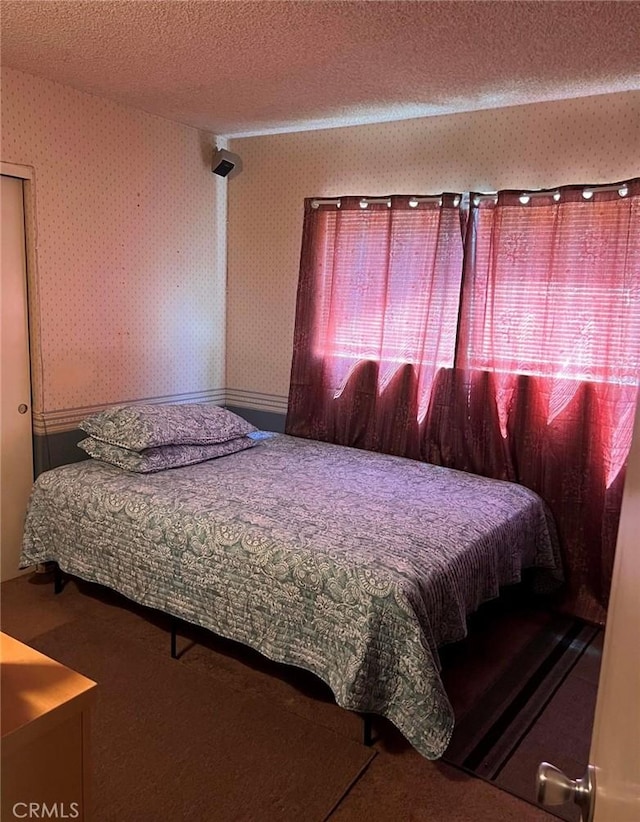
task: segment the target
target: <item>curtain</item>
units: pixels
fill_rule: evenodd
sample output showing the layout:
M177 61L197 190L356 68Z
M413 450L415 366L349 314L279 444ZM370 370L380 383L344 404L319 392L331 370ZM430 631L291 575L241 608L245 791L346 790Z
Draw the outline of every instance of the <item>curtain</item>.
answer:
M496 198L471 194L467 220L459 208L460 195L434 197L345 198L329 203L306 201L286 433L406 456L521 484L539 493L554 513L561 540L567 581L562 607L595 623L605 621L627 456L629 451L640 372L640 179L628 183L602 187L564 187L550 192L500 192Z
M420 458L420 425L426 417L434 378L440 368L452 366L454 361L462 269L463 246L459 195L445 194L440 197L341 198L339 202L305 201L305 209L289 404L285 431L290 434Z
M456 367L439 373L422 441L421 457L436 463L522 483L540 494L553 511L563 546L567 583L564 605L569 611L599 623L605 619L626 463L631 440L640 364L640 180L615 189L605 190L566 187L547 193L500 192L496 200L472 195L465 244L464 279Z

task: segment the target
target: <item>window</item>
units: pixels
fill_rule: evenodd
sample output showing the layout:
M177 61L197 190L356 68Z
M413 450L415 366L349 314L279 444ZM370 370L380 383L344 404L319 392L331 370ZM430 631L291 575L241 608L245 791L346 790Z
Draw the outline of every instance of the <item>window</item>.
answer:
M400 365L408 363L431 374L439 367L452 366L454 360L462 265L462 241L459 209L454 203L454 194L440 198L381 198L371 201L343 197L339 205L321 206L308 216L306 240L314 250L312 265L315 284L313 354L327 361L334 390L339 395L354 365L363 360L373 360L380 364L380 390L384 389Z
M546 422L554 420L584 383L633 389L639 384L640 364L640 185L640 178L623 184L590 188L567 186L555 191L525 193L502 191L497 196L471 195L464 239L461 195L369 198L347 197L329 201L306 201L291 388L298 393L289 408L299 405L320 420L351 381L359 397L382 395L393 382L402 382L404 393L391 408L408 408L420 424L426 416L437 371L453 367L504 374L498 410L504 437L513 387L505 381L510 374L554 379ZM306 402L312 385L314 400Z
M511 192L502 193L497 203L490 199L481 200L472 213L473 240L466 268L470 273L466 286L464 317L466 326L465 363L470 367L494 371L636 386L640 369L640 224L637 199L606 188L602 191L587 190L590 198L584 199L583 188L562 189L562 194L536 193L522 198Z
M564 187L558 192L535 192L523 196L513 192L501 192L496 199L480 197L472 204L466 248L464 297L462 303L458 362L464 367L498 373L500 389L495 398L501 433L506 439L517 374L548 379L548 384L537 394L541 401L537 412L546 425L553 424L588 386L590 399L573 406L574 413L598 419L589 437L599 440L607 487L614 481L625 462L631 442L636 390L640 378L640 180L627 184L596 188Z

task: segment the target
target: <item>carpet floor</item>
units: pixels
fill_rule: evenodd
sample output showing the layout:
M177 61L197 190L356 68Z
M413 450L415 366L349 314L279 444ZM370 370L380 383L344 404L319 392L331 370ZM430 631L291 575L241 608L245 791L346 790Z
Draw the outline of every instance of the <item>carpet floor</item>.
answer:
M54 630L67 626L79 636L96 666L108 669L94 675L104 699L121 708L102 704L103 717L116 710L130 717L115 734L107 727L109 744L98 739L97 716L93 726L94 761L97 743L105 746L95 772L104 790L123 781L125 794L134 798L149 759L158 761L164 780L154 778L155 796L148 790L135 815L121 804L122 815L110 817L116 822L146 822L159 807L162 822L182 822L184 808L203 808L206 793L209 822L268 819L261 807L279 808L277 795L286 781L285 795L298 802L299 792L290 792L288 782L294 778L307 787L310 795L327 797L318 813L326 813L337 794L349 789L327 819L331 822L552 822L556 818L493 784L443 760L430 762L416 752L389 721L374 718L374 757L356 780L358 765L349 752L349 770L337 781L338 768L315 754L316 738L338 739L337 746L367 757L370 752L362 746L362 719L336 705L328 686L306 671L274 663L250 649L191 626L182 626L178 644L179 660L170 660L167 618L137 606L113 592L78 580L71 580L60 595L54 597L49 580L33 574L1 584L2 631L37 647L44 634L52 634L58 658L71 661L72 642L61 642ZM443 677L458 716L462 717L473 708L476 698L496 680L496 672L506 670L512 649L527 644L550 619L546 614L518 606L506 617L500 608L490 608L475 624L469 639L446 650ZM270 733L255 734L252 722L239 720L234 739L237 768L228 767L221 753L211 750L214 738L224 742L231 729L212 732L206 753L181 754L181 746L190 744L188 732L206 716L217 723L218 695L238 692L252 711L291 715L276 722L268 718ZM263 762L272 756L279 762L295 760L284 780L277 772L261 778L260 794L246 790L247 763ZM175 697L141 702L140 721L131 709L125 691L153 692L162 685L166 665L176 685ZM187 717L169 740L165 714L188 709ZM282 819L304 822L315 818L292 807ZM195 698L190 678L207 679ZM145 671L147 658L157 673L162 666L162 676L151 677ZM292 731L294 756L288 757L289 737L277 730ZM117 682L105 692L105 683L120 678L128 684L122 690ZM215 770L219 761L228 779L218 779ZM192 767L203 777L200 785L190 771ZM338 750L336 763L346 762ZM79 658L75 667L82 670L84 663ZM137 674L127 672L132 664Z
M477 694L470 709L458 719L452 740L443 759L532 803L536 803L535 774L539 763L548 760L574 778L583 776L587 769L602 647L603 630L566 616L554 615L518 651L510 656L509 663L482 692ZM580 814L576 805L567 804L546 809L567 822L579 822Z
M30 644L38 650L99 683L97 702L92 718L92 736L94 820L130 820L154 822L161 819L200 822L231 819L290 820L325 820L373 758L376 752L255 697L222 684L213 677L148 650L105 626L74 621L35 638Z

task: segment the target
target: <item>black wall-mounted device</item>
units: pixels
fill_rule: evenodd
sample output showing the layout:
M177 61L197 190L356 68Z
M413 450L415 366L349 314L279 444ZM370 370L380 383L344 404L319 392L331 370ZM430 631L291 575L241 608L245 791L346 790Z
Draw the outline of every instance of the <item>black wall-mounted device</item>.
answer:
M242 160L238 155L225 149L216 149L213 154L212 171L219 176L229 178L236 176L242 169Z

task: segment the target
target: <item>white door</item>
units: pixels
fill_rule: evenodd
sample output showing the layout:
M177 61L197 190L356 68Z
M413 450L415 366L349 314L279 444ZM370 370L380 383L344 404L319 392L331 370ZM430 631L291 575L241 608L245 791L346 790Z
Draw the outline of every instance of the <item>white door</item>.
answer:
M637 407L634 436L628 465L618 534L611 595L606 624L605 639L590 753L589 775L576 782L543 764L538 775L539 799L547 804L560 804L560 800L584 802L583 819L587 822L640 822L640 401Z
M594 723L590 759L595 772L595 805L594 822L638 822L640 818L640 401L636 415L635 430L625 486L615 560L612 595L608 612L603 658Z
M1 237L0 294L1 300L0 357L0 577L2 581L19 575L18 564L24 519L33 478L31 400L27 298L26 259L24 217L23 179L1 175Z

